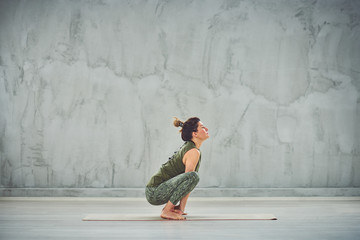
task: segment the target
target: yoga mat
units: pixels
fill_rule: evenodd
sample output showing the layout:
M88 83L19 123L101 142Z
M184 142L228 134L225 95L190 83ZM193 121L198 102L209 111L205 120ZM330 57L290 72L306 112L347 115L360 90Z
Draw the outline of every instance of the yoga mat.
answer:
M192 215L186 216L186 221L211 221L211 220L215 221L224 220L278 220L275 216L271 214L207 214L205 215ZM162 219L160 216L144 214L90 214L81 219L84 221L170 221L172 220Z

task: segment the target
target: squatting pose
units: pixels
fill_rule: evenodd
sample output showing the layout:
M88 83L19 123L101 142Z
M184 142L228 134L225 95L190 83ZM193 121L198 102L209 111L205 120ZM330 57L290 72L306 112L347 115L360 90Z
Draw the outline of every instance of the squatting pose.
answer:
M199 177L198 172L201 160L201 156L200 147L205 140L209 137L208 130L197 117L193 117L184 122L181 121L175 117L174 124L175 127L181 127L181 137L185 142L179 151L175 152L173 156L169 158L169 161L163 164L158 172L152 176L146 187L146 197L149 203L153 205L159 205L166 204L161 213L161 217L165 219L178 220L185 220L185 207L190 193L199 182ZM179 205L176 204L180 201Z

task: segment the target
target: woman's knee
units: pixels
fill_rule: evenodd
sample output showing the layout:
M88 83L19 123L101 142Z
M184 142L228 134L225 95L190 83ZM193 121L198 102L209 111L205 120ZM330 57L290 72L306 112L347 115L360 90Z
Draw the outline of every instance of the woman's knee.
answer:
M196 182L196 184L199 182L200 178L198 173L194 171L190 172L188 172L189 177L195 182Z

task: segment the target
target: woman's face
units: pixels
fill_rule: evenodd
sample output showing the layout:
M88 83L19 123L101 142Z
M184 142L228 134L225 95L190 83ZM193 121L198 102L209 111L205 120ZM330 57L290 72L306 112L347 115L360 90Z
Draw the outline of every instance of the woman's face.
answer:
M201 140L206 140L208 137L209 139L208 128L205 127L201 121L198 124L197 132L194 132L195 136L196 137L200 139Z

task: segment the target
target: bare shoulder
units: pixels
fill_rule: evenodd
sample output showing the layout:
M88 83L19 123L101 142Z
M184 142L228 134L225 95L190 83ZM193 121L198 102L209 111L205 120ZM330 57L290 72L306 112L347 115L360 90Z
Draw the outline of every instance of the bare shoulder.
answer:
M190 149L190 150L186 152L185 156L188 155L189 156L193 156L195 157L198 156L196 157L200 156L200 151L198 149L194 148L192 149Z
M186 164L189 160L192 161L198 161L198 160L200 156L200 151L198 149L194 148L186 152L183 158L183 163Z

